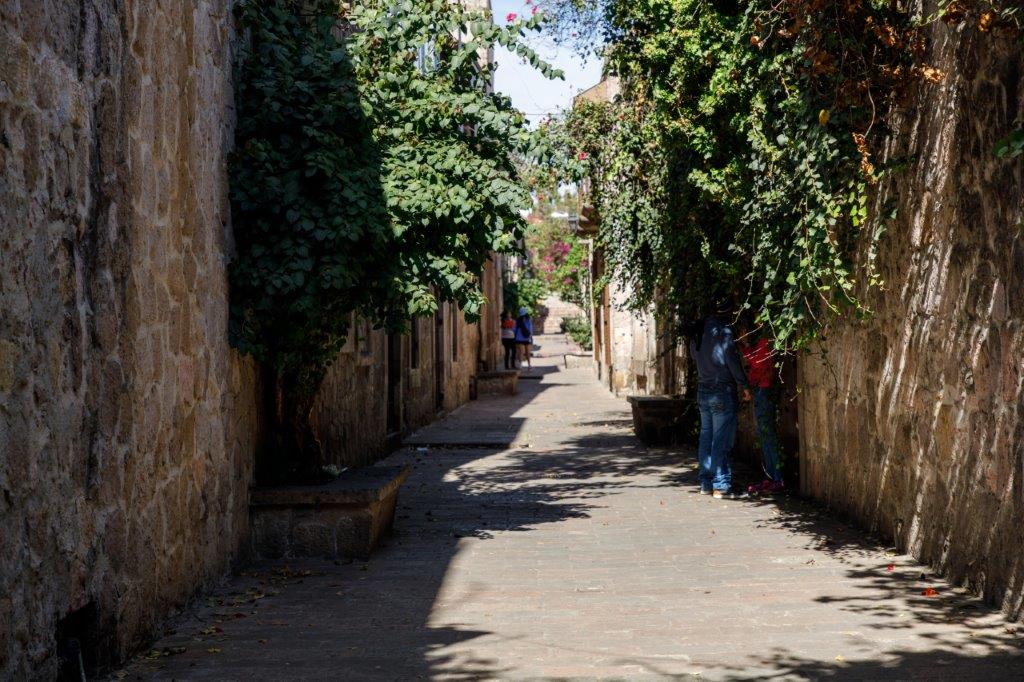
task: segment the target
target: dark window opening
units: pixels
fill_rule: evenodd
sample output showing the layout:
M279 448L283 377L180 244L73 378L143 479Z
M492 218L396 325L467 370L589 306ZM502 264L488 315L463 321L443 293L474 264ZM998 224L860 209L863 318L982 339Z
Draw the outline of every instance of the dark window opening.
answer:
M410 340L410 358L409 365L411 369L419 369L420 342L420 334L419 330L420 322L420 318L413 318L411 323Z

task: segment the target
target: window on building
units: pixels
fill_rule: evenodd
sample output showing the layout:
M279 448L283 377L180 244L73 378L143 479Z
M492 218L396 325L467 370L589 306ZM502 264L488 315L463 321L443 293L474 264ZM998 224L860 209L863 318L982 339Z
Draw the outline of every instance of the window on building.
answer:
M418 70L423 74L427 74L435 70L437 67L438 58L435 44L431 41L424 45L422 45L417 49L416 64Z

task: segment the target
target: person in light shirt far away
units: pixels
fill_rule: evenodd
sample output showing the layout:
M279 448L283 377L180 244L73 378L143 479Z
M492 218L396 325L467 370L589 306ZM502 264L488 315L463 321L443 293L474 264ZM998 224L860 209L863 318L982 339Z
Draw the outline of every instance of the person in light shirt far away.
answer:
M754 494L782 492L785 488L781 469L780 452L776 421L776 370L775 353L768 339L755 330L741 327L740 350L747 364L747 375L753 396L753 403L759 438L761 445L763 466L766 478L763 482L748 486L748 492Z

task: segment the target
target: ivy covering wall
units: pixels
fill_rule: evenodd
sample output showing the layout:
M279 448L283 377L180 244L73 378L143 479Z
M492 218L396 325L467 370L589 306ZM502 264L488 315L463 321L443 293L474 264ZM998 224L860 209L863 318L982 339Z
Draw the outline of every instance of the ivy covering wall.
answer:
M874 188L883 175L900 172L901 161L884 166L876 160L888 134L887 115L914 88L936 87L944 75L928 65L924 26L933 21L955 22L983 32L1016 31L1020 12L1013 2L944 3L934 14L920 15L900 3L860 0L838 3L819 0L641 0L637 2L552 2L561 24L554 36L591 45L600 33L607 69L622 78L624 94L617 102L582 104L570 114L556 138L564 138L577 177L590 177L593 201L601 220L600 240L611 274L636 293L631 305L641 309L657 303L665 317L680 323L704 315L717 300L732 298L785 350L803 347L837 315L869 315L859 296L867 287L883 285L874 267L875 249L891 210L876 201ZM1002 154L1013 154L1016 136L1006 141Z

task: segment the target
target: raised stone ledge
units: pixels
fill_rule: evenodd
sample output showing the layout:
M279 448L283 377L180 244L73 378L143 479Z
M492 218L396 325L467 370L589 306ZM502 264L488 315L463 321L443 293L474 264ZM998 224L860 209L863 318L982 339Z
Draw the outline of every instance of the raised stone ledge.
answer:
M351 558L368 558L383 537L392 527L399 489L410 473L409 466L374 466L348 471L336 480L322 485L298 485L256 488L252 491L250 504L252 549L256 559L272 559L298 557Z
M476 378L477 390L477 395L500 395L502 394L513 395L517 394L519 373L517 370L497 370L499 371L486 372L478 374Z
M594 367L594 360L592 354L588 353L582 354L571 353L564 355L564 364L567 369L586 368L590 369Z
M409 466L405 466L373 466L346 471L337 479L328 483L319 485L297 485L254 488L251 493L250 507L279 506L361 505L379 502L398 490L409 474Z

